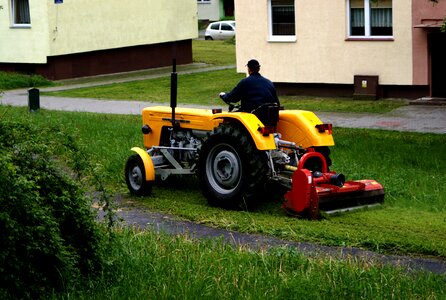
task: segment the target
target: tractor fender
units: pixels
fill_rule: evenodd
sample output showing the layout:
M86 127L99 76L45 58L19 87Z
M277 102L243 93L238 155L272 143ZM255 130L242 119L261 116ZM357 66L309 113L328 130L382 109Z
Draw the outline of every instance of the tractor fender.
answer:
M258 129L264 126L263 124L254 114L242 112L230 112L228 113L220 113L211 118L211 121L219 119L228 120L232 120L242 124L244 128L248 131L252 138L258 150L272 150L276 149L276 146L273 134L263 135Z
M334 146L334 142L331 130L318 130L317 126L323 125L323 123L317 116L317 115L310 111L298 110L281 110L279 113L279 120L277 128L282 137L283 140L291 141L304 148L326 146Z
M138 147L134 147L130 150L136 152L140 157L143 162L145 171L146 179L146 181L154 181L155 179L155 170L153 162L149 154L143 149Z

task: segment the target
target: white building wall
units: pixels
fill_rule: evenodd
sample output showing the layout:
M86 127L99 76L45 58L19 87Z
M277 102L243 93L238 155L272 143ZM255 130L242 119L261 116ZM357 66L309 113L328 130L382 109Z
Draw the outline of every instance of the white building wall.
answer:
M46 57L49 51L48 31L47 2L30 1L30 6L31 26L25 27L14 27L12 19L11 0L0 0L0 6L3 7L0 11L0 62L7 63L46 63ZM32 5L35 3L39 5Z
M192 39L198 37L197 18L197 0L134 0L130 1L114 0L64 0L62 4L55 4L53 0L30 0L31 27L25 28L11 28L10 0L0 0L0 4L3 8L0 12L0 63L46 63L47 56L52 56L100 50L168 42L178 40Z
M199 2L197 3L198 15L198 19L203 20L217 21L220 20L220 7L219 0L209 0L211 1Z
M393 21L394 41L347 41L347 15L346 1L321 0L316 2L305 0L295 0L296 24L296 42L268 42L268 1L248 0L236 0L237 22L237 35L236 39L237 67L238 72L245 72L247 61L251 58L257 58L261 64L261 73L275 82L296 83L319 83L352 84L354 75L379 75L380 84L412 85L412 45L411 0L393 0Z
M50 5L49 12L50 24L50 37L51 55L56 55L133 46L138 45L154 44L196 38L198 35L196 7L196 0L165 0L161 1L153 0L134 0L130 1L114 0L64 0L64 4Z

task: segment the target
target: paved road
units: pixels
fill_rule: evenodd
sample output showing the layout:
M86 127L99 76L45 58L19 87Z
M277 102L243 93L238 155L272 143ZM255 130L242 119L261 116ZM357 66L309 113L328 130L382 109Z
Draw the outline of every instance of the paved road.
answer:
M382 114L352 113L316 112L323 122L331 123L336 127L359 128L366 128L403 131L436 133L441 134L446 134L446 106L432 106L411 105L397 108L391 112ZM142 109L147 106L162 105L169 105L165 103L142 102L136 101L126 101L104 100L80 98L66 98L45 96L41 95L40 100L40 107L49 110L58 110L88 112L118 114L140 114ZM28 100L27 90L6 91L1 99L0 97L0 104L16 106L28 106ZM193 105L178 105L191 107ZM42 89L43 92L50 89ZM225 106L220 106L225 109Z

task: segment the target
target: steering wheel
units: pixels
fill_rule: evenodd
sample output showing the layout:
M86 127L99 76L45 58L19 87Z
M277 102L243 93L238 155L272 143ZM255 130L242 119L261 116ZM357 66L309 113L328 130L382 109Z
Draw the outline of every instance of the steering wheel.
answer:
M241 108L241 104L235 104L228 102L221 97L220 97L228 106L228 111L230 112L237 111Z

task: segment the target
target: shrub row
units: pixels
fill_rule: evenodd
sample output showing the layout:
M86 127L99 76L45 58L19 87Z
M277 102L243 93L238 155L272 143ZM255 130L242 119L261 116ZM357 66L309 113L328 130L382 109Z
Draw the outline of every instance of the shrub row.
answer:
M77 176L62 157L64 148L67 152L73 140L59 128L38 128L28 123L8 122L2 121L0 127L0 244L0 298L39 298L51 293L61 291L87 277L92 276L101 271L102 259L101 251L102 239L101 230L96 222L88 200Z

